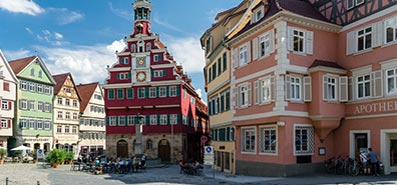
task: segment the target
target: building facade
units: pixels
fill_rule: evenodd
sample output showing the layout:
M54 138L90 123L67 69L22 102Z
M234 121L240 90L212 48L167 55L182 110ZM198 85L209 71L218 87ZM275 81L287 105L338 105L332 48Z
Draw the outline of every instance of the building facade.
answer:
M7 60L0 49L0 98L1 104L0 119L1 123L0 128L0 146L7 148L7 142L8 138L12 136L13 132L13 123L15 106L16 96L16 89L18 81Z
M55 148L62 148L68 151L73 151L76 155L78 151L77 144L79 137L79 124L80 102L80 96L78 92L74 81L70 73L65 73L52 76L55 81L54 92L53 108L54 120L53 133Z
M106 137L107 157L130 157L136 154L136 146L143 146L143 152L150 158L159 158L165 162L175 162L176 160L201 159L200 140L201 136L206 134L201 128L208 128L203 121L202 114L197 114L196 102L198 95L191 84L191 80L184 72L182 66L177 65L165 46L159 39L159 35L152 32L150 19L152 4L145 0L137 0L133 5L135 16L133 32L129 36L125 37L126 47L123 51L117 53L118 61L112 66L108 68L109 76L104 86L106 119ZM142 140L135 134L142 132ZM142 125L139 127L135 124Z
M224 36L228 30L232 29L238 22L241 18L249 4L243 1L240 5L220 13L215 17L216 23L211 26L201 37L201 45L205 50L206 65L204 69L205 79L205 84L207 95L211 129L211 146L213 146L215 159L213 167L215 169L229 173L234 173L235 171L234 161L235 151L235 129L232 122L230 79L231 75L230 51L224 45Z
M86 155L92 153L95 155L99 155L103 154L106 147L106 142L105 107L102 88L101 88L99 82L94 83L77 85L77 89L80 95L80 118L79 135L79 139L77 143L78 150L79 150L78 154L82 155Z
M17 102L15 108L16 115L14 119L13 132L13 136L8 140L8 144L12 147L23 145L36 149L40 148L49 151L53 146L53 96L54 98L53 91L55 83L50 72L49 72L41 58L37 56L33 56L8 62L19 81L17 88Z
M371 147L379 153L387 174L397 170L396 157L396 131L397 123L393 120L397 119L396 98L396 52L396 24L397 10L395 1L351 1L341 0L337 1L253 0L237 25L225 34L226 46L231 50L231 80L232 122L236 129L236 174L283 176L301 175L323 170L323 161L332 157L345 156L356 158L359 152Z

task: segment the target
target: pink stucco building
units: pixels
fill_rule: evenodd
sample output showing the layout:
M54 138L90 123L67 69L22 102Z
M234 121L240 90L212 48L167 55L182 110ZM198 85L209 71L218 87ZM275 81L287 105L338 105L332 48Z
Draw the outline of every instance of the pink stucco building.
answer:
M334 156L349 156L354 159L360 151L371 147L378 152L385 167L385 173L397 172L397 15L396 1L369 0L365 1L330 0L326 1L307 0L252 0L240 22L225 35L226 45L231 51L232 69L231 75L232 103L232 122L236 130L236 148L235 165L237 174L283 176L299 175L324 170L323 161Z

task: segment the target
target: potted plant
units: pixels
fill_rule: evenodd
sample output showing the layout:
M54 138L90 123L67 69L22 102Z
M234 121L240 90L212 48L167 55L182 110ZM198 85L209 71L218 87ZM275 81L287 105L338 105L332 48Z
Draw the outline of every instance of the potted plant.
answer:
M0 149L0 164L3 164L4 162L4 157L6 154L6 150L2 149Z
M74 153L70 151L68 152L66 152L65 161L69 164L71 164L73 159L74 159Z
M35 164L37 161L37 149L35 149L29 153L29 156L33 158L33 163Z
M66 156L64 150L58 149L54 149L52 150L48 153L47 160L51 163L52 167L57 168L59 164L60 164L64 161Z

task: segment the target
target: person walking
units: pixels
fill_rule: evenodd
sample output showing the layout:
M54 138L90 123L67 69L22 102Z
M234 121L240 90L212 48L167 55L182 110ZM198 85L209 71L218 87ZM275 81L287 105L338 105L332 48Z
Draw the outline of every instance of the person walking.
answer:
M369 148L368 151L369 151L368 156L371 166L371 174L374 176L379 176L379 161L380 163L379 157L377 153L378 152L372 151L372 148Z
M359 156L360 160L361 164L362 162L363 169L363 173L364 175L369 174L368 171L368 154L364 151L362 151Z

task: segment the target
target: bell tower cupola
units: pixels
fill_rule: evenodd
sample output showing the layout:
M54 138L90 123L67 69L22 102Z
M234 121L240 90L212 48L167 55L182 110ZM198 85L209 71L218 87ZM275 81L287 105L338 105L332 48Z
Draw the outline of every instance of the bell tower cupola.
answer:
M148 35L152 35L150 17L152 6L152 4L147 0L137 0L133 3L134 15L134 27L133 36L141 34Z

